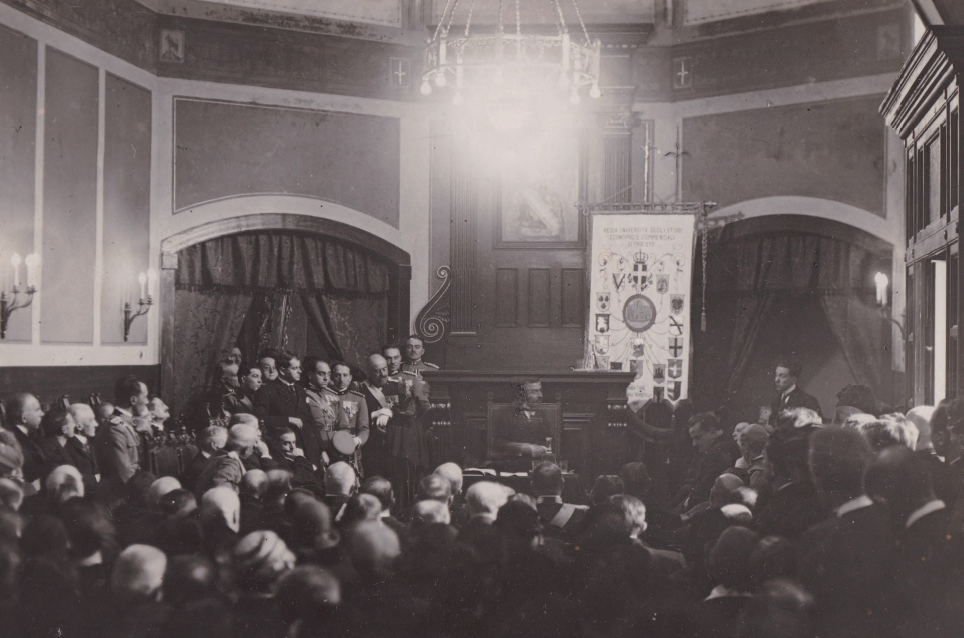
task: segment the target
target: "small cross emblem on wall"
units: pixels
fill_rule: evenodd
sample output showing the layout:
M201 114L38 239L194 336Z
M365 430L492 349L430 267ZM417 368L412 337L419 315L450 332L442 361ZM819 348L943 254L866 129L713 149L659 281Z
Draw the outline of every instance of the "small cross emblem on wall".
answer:
M392 57L390 60L390 85L396 88L408 88L410 85L410 61L406 58L400 58Z
M673 85L675 89L689 88L692 87L693 73L693 57L673 58Z

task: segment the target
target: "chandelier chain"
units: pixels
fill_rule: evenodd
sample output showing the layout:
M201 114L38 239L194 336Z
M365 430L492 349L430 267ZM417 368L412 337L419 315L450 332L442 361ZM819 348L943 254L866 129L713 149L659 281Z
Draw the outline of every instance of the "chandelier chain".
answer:
M474 11L475 4L476 0L471 0L465 28L465 35L467 39L470 34L470 29Z
M433 38L433 42L438 41L441 30L446 16L452 3L452 0L447 0L442 14L436 27L435 33ZM454 13L454 8L452 9L453 13Z
M589 36L588 31L582 16L576 0L572 0L572 3L586 40L587 44L591 44L591 40Z
M568 28L565 22L560 0L551 0L554 5L558 16L560 33L568 33Z

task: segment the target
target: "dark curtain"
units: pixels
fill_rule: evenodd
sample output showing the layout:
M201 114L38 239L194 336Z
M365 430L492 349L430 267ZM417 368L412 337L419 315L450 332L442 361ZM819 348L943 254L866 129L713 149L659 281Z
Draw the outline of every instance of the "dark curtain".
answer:
M178 288L224 286L246 290L257 289L313 290L349 294L379 294L389 292L388 264L367 252L323 237L288 233L263 232L238 234L216 238L181 250L176 282Z
M216 375L218 361L234 344L252 301L252 294L225 289L204 291L177 290L175 294L174 379L173 413L177 414L183 409L191 395L208 387L208 382Z
M345 354L336 340L336 335L328 307L324 299L320 294L301 291L300 296L303 307L309 323L329 359L345 360Z
M731 238L726 229L708 260L709 312L724 324L709 327L708 339L715 343L704 346L704 352L714 352L713 372L704 375L704 407L711 409L731 402L739 392L748 372L747 368L765 321L794 321L796 317L779 315L774 309L775 295L817 294L821 297L825 314L855 376L875 389L881 388L883 369L881 353L884 347L878 320L859 299L871 293L872 273L881 266L880 257L863 247L830 237L801 233L760 234Z
M853 376L860 383L875 389L884 387L886 380L885 373L890 370L881 324L881 317L876 307L856 299L838 296L826 296L820 299L830 327L842 351Z
M260 349L271 346L362 364L367 354L378 349L387 337L387 295L390 285L388 264L384 260L361 249L320 236L272 231L218 237L180 251L175 296L175 367L174 406L179 411L192 395L208 387L218 374L217 363L229 347L237 345L248 360L253 360Z
M772 304L773 297L772 293L762 293L755 295L742 295L737 301L737 314L732 328L729 352L726 362L725 374L721 378L726 382L723 386L723 403L728 402L739 389L740 382L745 377L746 367L753 349L757 342L760 330Z

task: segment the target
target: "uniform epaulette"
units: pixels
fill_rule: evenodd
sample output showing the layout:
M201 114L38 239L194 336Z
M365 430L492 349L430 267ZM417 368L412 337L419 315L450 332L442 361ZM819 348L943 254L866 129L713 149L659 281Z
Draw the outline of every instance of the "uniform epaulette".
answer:
M111 418L110 418L108 422L114 425L121 425L124 423L123 419L119 416L115 416Z
M417 372L409 371L401 371L400 375L401 374L408 374L417 377L419 376Z
M355 390L349 389L347 394L352 394L356 396L360 397L364 399L365 398L363 394Z
M441 369L438 367L440 366L427 362L422 361L423 365L425 365L433 369L437 370Z

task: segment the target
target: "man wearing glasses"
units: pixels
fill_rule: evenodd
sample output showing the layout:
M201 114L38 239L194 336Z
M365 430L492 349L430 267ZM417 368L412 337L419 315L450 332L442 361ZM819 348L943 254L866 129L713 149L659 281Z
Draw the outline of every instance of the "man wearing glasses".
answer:
M286 428L291 429L296 435L298 447L304 451L304 455L316 469L321 466L321 447L318 431L313 425L313 419L306 391L299 382L301 378L301 365L299 359L286 352L277 354L276 361L278 375L277 379L264 383L255 395L254 412L259 419L263 430L270 441L277 441L279 433Z

